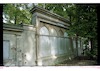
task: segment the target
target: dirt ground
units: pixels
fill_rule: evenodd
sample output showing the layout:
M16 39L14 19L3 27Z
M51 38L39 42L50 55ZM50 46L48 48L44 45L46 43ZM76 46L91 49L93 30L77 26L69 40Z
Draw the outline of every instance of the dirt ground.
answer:
M96 60L90 59L87 57L78 57L76 58L72 59L74 60L68 60L58 64L55 65L57 66L93 66L97 64Z

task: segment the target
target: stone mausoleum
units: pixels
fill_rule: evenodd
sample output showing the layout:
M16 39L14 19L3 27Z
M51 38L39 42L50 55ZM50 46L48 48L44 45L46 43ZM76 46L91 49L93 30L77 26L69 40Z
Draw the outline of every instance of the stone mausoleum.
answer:
M75 57L76 56L81 55L83 47L83 43L80 38L78 41L78 48L76 48L76 42L75 38L70 37L66 31L67 30L69 29L70 23L69 21L62 17L56 14L49 12L49 11L39 7L35 7L31 10L32 16L32 24L30 25L19 25L3 24L3 60L4 66L43 66L54 65L63 61L71 59Z

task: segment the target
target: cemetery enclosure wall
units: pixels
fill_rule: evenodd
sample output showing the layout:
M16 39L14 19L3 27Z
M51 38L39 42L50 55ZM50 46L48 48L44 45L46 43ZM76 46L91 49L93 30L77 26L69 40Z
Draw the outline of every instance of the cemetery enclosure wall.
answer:
M4 28L3 33L3 49L5 46L5 48L9 47L9 50L5 49L3 50L7 51L3 54L3 57L5 57L4 61L7 61L3 64L6 66L33 66L37 65L35 63L36 58L35 45L35 28L31 25L27 26L29 25L25 25L22 27L20 27L24 29L20 31L19 32L17 27L17 29L13 28L13 27ZM5 43L5 41L9 41L9 45L8 47L7 43ZM5 26L7 26L6 24ZM16 31L14 30L18 30ZM8 56L7 54L8 52ZM11 29L12 28L14 29ZM9 30L10 29L12 30Z
M6 31L4 28L3 33L3 45L4 45L3 47L6 53L3 54L6 56L4 61L4 65L7 66L34 66L36 65L36 61L37 61L37 65L54 65L65 60L72 59L72 58L77 55L75 55L77 51L76 45L75 43L76 41L70 37L69 37L64 28L56 27L58 26L49 25L45 23L45 26L44 24L43 26L44 23L41 23L40 30L39 27L38 28L39 29L38 33L37 35L36 32L36 28L33 27L35 26L29 25L31 26L25 25L23 27L23 31L19 32L18 31L10 30L10 31L6 29ZM80 50L80 43L78 43L78 47L79 49L78 51L82 50L82 46ZM38 35L38 42L36 39ZM73 43L70 41L71 39L73 42ZM8 47L8 49L7 49L4 47ZM37 52L36 49L36 48L38 48ZM71 46L72 44L73 46L73 47ZM81 54L81 52L78 53ZM78 42L80 42L79 40ZM37 57L36 55L37 53Z

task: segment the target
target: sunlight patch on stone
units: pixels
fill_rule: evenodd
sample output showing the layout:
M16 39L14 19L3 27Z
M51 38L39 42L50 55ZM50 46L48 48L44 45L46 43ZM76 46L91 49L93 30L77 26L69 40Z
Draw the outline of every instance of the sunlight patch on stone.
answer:
M42 66L42 62L43 61L39 60L38 65L41 66Z
M29 53L26 53L26 59L30 61L31 59L31 57Z
M34 30L34 28L33 27L29 27L29 30Z
M55 59L58 57L54 55L53 54L52 58Z

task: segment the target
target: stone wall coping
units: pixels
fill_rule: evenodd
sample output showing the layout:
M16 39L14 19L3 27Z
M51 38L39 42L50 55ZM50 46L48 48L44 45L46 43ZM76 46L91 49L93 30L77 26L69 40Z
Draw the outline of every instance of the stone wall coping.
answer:
M3 24L3 30L7 30L12 31L22 32L23 30L23 26L21 25L9 24Z

